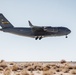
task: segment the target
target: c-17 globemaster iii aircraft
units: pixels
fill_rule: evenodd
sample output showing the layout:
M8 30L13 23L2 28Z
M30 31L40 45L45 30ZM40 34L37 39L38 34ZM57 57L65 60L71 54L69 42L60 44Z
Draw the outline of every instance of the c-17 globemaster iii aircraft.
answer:
M65 27L57 27L45 26L39 27L41 26L37 26L31 25L33 24L29 21L28 20L29 24L30 27L29 28L23 27L15 27L6 19L2 13L0 13L0 25L2 28L0 30L1 31L15 34L19 35L24 36L35 38L35 40L39 39L40 40L45 37L54 36L61 36L65 35L67 39L67 35L72 32L71 31L71 30Z

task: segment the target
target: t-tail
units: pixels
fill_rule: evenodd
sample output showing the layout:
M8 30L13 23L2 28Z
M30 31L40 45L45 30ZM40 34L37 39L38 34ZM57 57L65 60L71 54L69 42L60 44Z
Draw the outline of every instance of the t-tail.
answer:
M5 18L3 14L0 13L0 26L3 28L1 29L6 28L13 28L14 26Z

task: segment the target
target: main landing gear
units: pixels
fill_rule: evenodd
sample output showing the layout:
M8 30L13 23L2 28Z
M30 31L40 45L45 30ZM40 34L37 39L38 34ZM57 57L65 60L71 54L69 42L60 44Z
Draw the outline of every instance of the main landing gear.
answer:
M42 38L42 36L37 36L36 35L35 40L39 39L40 41Z
M35 37L35 40L39 39L38 38L38 37L39 36Z
M39 40L43 39L42 38L42 37L43 36L39 37Z
M68 38L67 34L65 38Z

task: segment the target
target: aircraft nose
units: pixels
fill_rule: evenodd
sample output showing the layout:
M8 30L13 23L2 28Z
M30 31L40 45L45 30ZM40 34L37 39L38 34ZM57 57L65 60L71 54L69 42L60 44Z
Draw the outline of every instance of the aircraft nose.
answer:
M69 35L71 32L71 30L69 29L67 31Z

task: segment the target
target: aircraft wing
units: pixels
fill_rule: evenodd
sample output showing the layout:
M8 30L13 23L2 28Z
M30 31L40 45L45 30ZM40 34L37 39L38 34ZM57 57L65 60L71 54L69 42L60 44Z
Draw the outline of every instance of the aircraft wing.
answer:
M54 27L53 29L51 26L46 27L46 26L39 27L41 26L37 26L31 25L33 24L29 21L28 20L29 24L30 28L31 27L33 32L53 32L57 32L58 30L56 27L54 31ZM56 30L57 31L55 31L55 30Z
M37 32L44 31L44 27L39 27L35 26L31 28L33 29L32 30L35 32L36 32L39 31Z
M29 21L28 20L29 24L29 26L33 29L31 30L35 32L40 31L44 31L44 27L42 27L31 25L33 24Z

